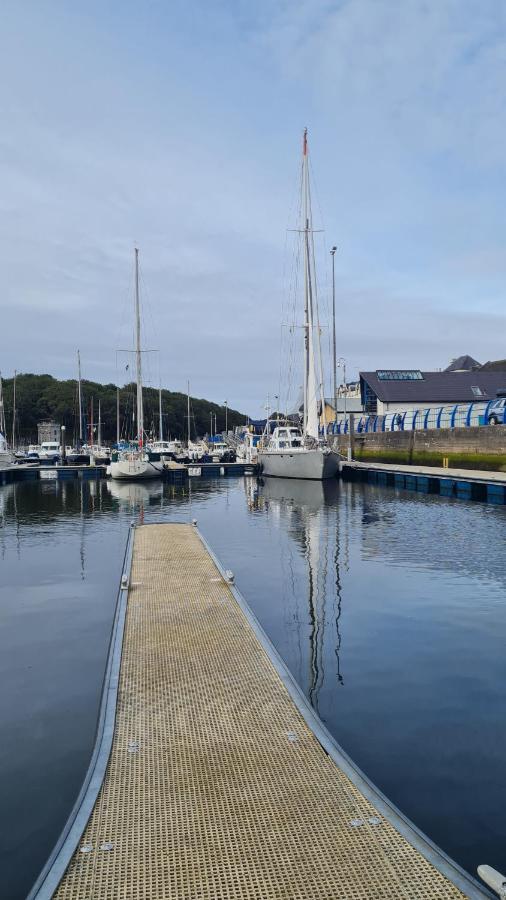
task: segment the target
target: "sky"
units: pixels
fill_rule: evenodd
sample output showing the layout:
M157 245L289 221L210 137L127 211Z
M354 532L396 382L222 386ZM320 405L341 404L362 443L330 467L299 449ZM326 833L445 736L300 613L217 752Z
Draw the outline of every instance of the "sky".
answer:
M145 383L185 391L189 379L192 393L257 416L285 382L289 365L281 354L290 290L290 239L299 173L302 129L308 127L314 190L322 319L329 313L331 292L330 247L335 244L337 353L346 360L348 380L364 369L444 368L452 358L467 352L480 361L505 357L506 189L506 4L501 0L251 0L162 0L71 3L54 0L3 0L0 36L0 372L7 378L15 371L48 372L60 378L76 377L76 348L80 349L84 377L105 382L128 381L126 349L133 345L133 246L140 247L144 342ZM330 331L322 329L326 348Z

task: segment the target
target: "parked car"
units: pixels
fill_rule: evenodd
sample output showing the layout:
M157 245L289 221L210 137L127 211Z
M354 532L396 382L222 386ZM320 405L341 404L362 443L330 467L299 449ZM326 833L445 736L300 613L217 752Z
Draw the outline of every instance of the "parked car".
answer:
M505 421L505 415L506 397L498 399L491 404L488 411L487 420L487 424L503 424Z

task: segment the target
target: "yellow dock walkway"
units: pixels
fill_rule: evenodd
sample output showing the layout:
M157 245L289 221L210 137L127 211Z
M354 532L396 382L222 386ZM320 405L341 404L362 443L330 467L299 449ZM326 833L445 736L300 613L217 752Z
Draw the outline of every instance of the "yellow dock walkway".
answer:
M54 896L61 900L251 900L366 900L429 900L485 896L478 892L462 892L416 850L362 794L321 746L291 696L283 679L192 525L143 525L136 529L122 654L113 747L106 776L84 833Z

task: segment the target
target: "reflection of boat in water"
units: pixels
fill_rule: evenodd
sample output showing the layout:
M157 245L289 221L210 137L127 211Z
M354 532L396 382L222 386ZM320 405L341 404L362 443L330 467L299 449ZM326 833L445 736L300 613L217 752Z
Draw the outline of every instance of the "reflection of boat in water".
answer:
M327 480L319 481L315 480L299 479L282 480L269 478L264 481L259 481L259 492L265 500L283 501L295 504L308 510L317 511L324 504L331 504L336 503L339 489L337 480Z
M146 482L131 481L125 480L107 480L107 490L112 497L122 503L134 506L149 502L154 499L161 499L163 495L163 483L154 481Z
M342 585L340 571L341 536L339 532L339 501L340 487L337 481L283 480L270 478L258 481L256 502L249 508L262 509L287 525L291 545L295 544L304 560L302 578L299 564L288 548L287 560L281 557L283 576L283 603L289 611L286 621L287 628L294 629L293 634L301 661L299 679L316 711L326 675L332 674L339 685L344 685L340 662L341 640L340 624L342 597Z

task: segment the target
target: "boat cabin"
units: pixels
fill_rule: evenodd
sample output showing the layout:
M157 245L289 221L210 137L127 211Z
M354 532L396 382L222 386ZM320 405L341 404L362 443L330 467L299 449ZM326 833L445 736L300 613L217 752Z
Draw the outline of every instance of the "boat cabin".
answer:
M282 449L299 448L303 446L303 437L299 427L287 426L279 427L278 425L274 430L269 442L269 449L282 450Z

